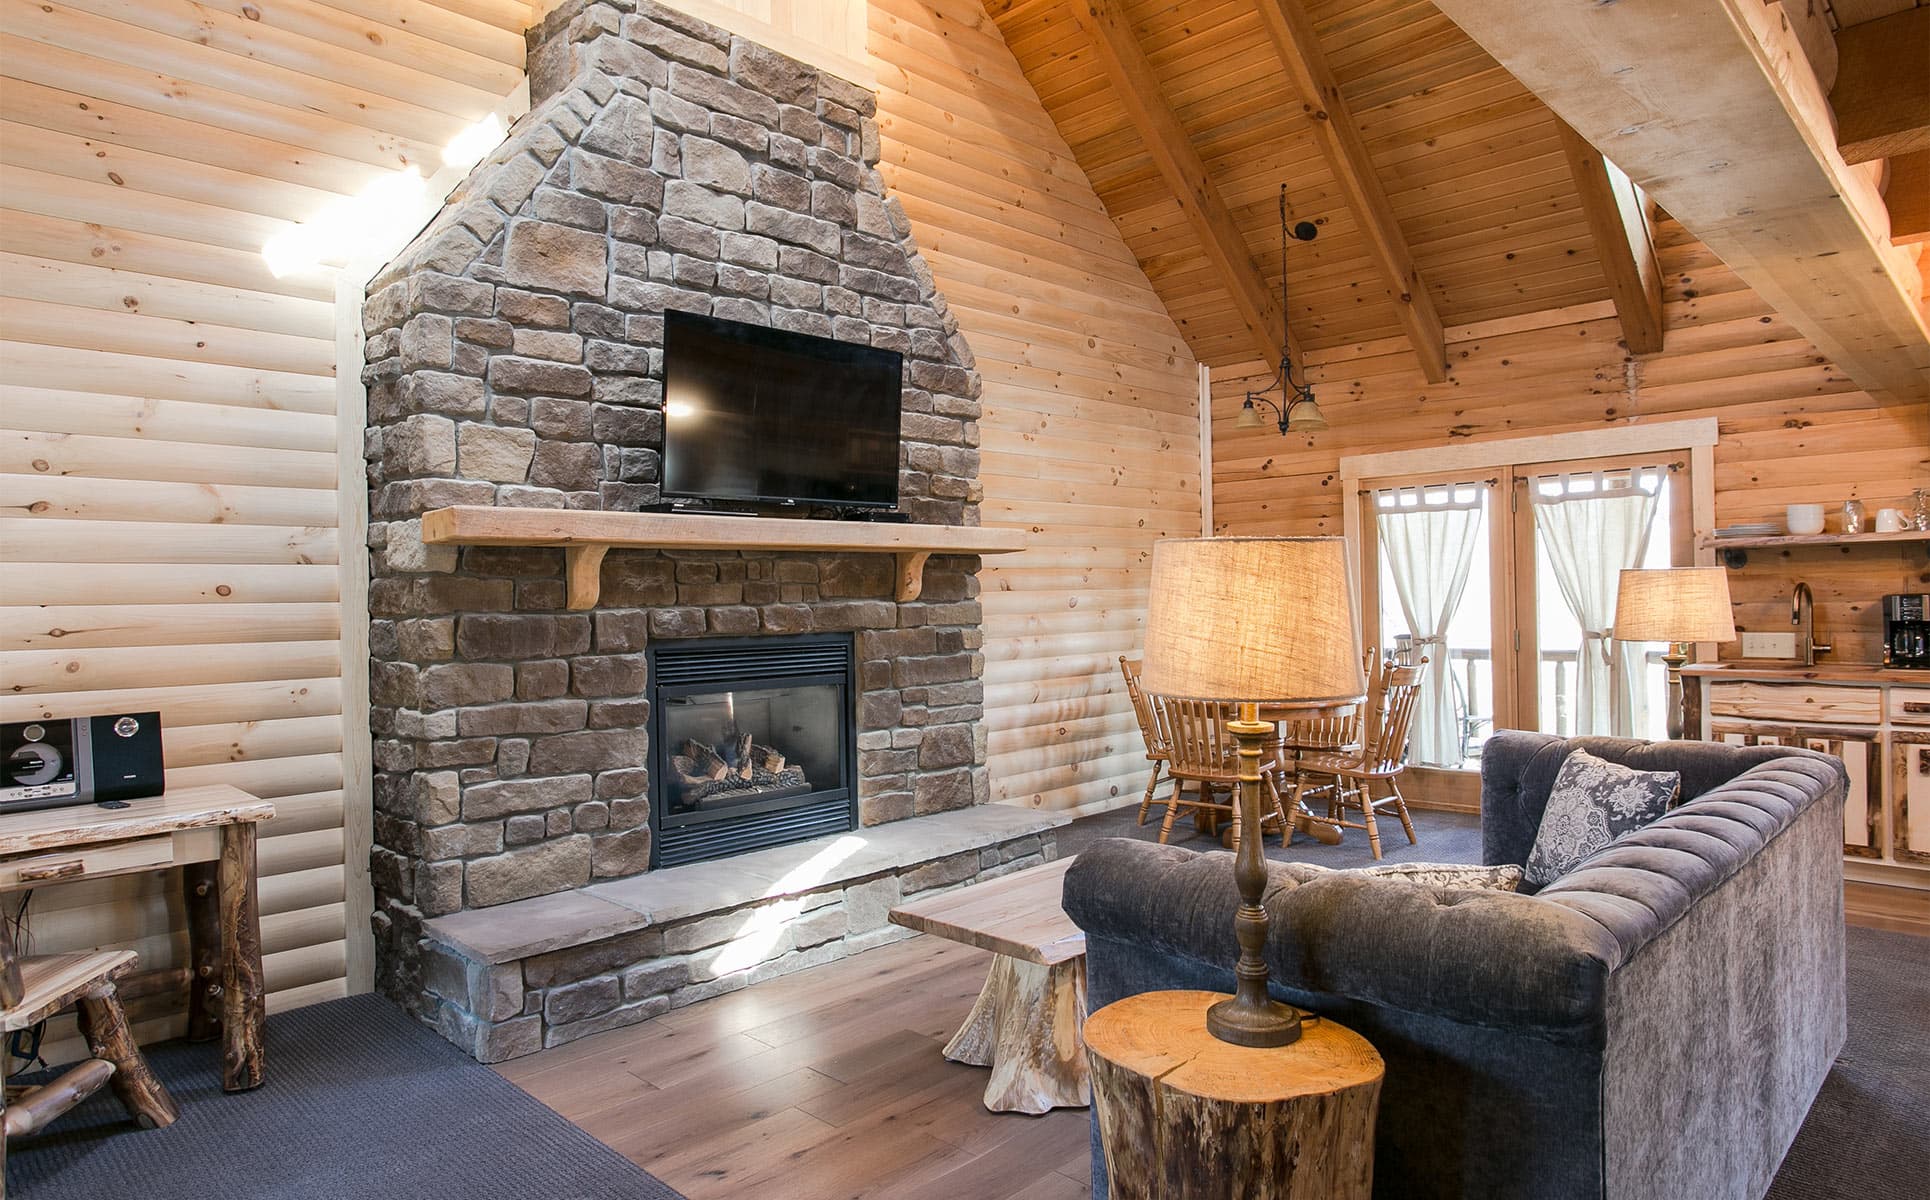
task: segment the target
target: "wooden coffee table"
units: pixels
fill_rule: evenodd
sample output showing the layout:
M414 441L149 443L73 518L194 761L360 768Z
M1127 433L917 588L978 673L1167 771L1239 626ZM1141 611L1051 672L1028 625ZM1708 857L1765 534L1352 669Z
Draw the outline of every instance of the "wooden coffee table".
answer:
M1086 1012L1085 937L1061 906L1063 876L1073 860L1065 859L893 908L888 919L901 926L994 952L996 956L971 1015L943 1051L947 1060L993 1068L983 1101L989 1110L1039 1114L1056 1107L1084 1107L1090 1103L1089 1069L1081 1035Z

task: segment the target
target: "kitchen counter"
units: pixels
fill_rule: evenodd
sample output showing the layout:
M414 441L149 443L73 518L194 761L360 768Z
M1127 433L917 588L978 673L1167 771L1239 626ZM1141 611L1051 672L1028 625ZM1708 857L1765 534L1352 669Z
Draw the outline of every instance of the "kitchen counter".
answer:
M1732 660L1720 662L1684 665L1682 675L1717 680L1726 678L1789 682L1888 684L1930 686L1930 669L1887 668L1875 663L1818 663L1813 666L1775 662L1753 663Z

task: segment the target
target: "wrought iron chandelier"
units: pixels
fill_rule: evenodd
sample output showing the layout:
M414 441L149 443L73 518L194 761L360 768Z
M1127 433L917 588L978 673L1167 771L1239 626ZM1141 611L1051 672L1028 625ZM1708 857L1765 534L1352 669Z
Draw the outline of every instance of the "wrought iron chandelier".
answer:
M1286 186L1282 184L1279 195L1279 210L1281 245L1281 311L1282 321L1281 358L1274 377L1264 389L1247 392L1236 422L1237 428L1259 428L1263 423L1260 406L1272 410L1279 433L1310 432L1328 428L1328 423L1320 410L1310 383L1295 377L1288 337L1288 293L1286 251L1289 240L1313 241L1318 232L1316 225L1305 220L1288 229ZM1276 402L1267 396L1278 388L1282 398Z

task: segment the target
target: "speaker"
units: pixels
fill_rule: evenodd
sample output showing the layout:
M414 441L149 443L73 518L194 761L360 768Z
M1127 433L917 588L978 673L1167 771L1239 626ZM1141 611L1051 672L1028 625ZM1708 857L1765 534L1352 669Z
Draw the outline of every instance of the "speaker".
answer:
M0 724L0 812L17 811L135 799L163 794L165 788L160 717L158 711Z

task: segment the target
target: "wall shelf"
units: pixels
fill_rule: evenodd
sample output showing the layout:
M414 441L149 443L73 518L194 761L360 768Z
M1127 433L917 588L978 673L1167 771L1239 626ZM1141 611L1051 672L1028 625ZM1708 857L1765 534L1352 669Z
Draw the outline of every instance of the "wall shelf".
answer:
M1930 532L1911 529L1897 532L1852 534L1778 535L1722 538L1709 534L1700 535L1697 540L1698 547L1717 551L1725 565L1735 570L1747 565L1748 558L1746 551L1753 549L1817 548L1898 545L1917 543L1930 544Z
M599 596L601 563L609 550L619 548L654 549L769 550L803 552L889 553L896 561L894 595L899 602L915 600L921 594L924 564L932 554L979 555L1010 553L1025 549L1023 531L969 526L875 523L669 513L640 513L469 506L454 506L427 511L421 518L421 537L426 544L557 547L565 549L569 609L580 611L595 607Z
M1891 544L1915 542L1930 542L1930 531L1906 530L1901 532L1849 534L1783 535L1723 538L1705 534L1697 540L1701 548L1733 549L1772 548L1806 546L1851 546L1867 544Z

